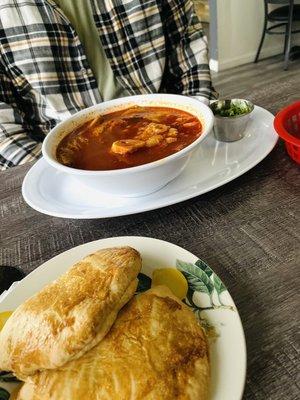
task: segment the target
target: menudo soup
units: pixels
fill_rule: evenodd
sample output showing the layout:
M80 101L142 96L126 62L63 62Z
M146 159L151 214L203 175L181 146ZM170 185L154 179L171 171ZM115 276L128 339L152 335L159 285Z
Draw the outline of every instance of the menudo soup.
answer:
M57 158L60 163L77 169L90 170L111 170L132 167L152 162L161 159L179 151L195 141L201 134L202 127L198 118L186 112L177 109L160 107L143 107L135 106L128 109L107 114L96 118L85 123L67 135L59 144L57 150Z

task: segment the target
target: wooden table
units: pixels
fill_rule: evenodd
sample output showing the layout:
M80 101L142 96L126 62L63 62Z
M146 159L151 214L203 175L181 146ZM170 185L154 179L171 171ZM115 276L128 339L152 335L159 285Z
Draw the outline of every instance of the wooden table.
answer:
M289 159L281 142L266 159L248 173L228 184L207 194L167 208L131 216L99 220L71 220L55 218L40 214L26 205L21 195L22 180L30 165L20 166L0 174L0 217L1 237L0 264L20 267L24 271L28 273L50 258L74 246L101 238L125 235L138 235L154 237L169 241L185 248L208 262L224 281L235 301L240 313L246 334L248 357L248 372L244 399L253 400L296 400L299 395L299 380L297 383L297 367L299 363L299 343L297 339L297 317L299 320L299 251L300 235L299 212L299 167ZM291 99L273 82L263 88L257 87L251 92L252 101L274 112L295 98L296 90L291 82ZM229 89L230 83L224 74L223 79ZM220 79L219 91L223 83ZM243 95L243 87L238 94Z

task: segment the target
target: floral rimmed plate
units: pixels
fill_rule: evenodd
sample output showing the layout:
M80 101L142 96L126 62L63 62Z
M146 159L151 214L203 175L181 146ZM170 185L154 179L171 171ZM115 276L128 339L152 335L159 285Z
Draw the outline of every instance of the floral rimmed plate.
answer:
M220 279L208 265L186 250L168 242L146 237L116 237L112 238L99 240L75 247L47 261L21 281L0 303L0 312L14 309L28 298L63 273L71 266L88 254L102 248L108 247L128 245L137 249L142 255L143 265L139 280L138 291L143 291L150 287L154 270L164 268L175 268L183 274L188 283L188 289L185 301L193 310L211 336L212 332L214 337L210 344L211 368L211 400L238 400L242 398L246 372L246 348L244 334L240 318L234 303L228 291ZM11 383L1 381L0 386L4 389L11 390ZM7 395L0 391L0 400L8 399Z

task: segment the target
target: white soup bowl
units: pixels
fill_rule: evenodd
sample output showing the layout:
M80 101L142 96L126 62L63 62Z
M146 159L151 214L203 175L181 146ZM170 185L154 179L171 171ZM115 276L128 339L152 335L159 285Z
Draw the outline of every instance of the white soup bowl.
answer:
M87 186L107 194L130 197L142 196L157 191L179 175L188 163L190 156L212 130L214 118L212 112L209 107L194 98L179 95L163 94L148 94L121 98L101 103L83 110L73 115L56 126L50 131L43 142L42 151L44 159L53 167L57 170L69 175L77 180L80 185ZM104 170L100 171L76 169L59 163L56 157L57 146L63 138L80 125L100 114L105 114L125 109L135 105L157 107L167 107L174 108L185 111L197 117L200 121L202 125L202 133L196 140L189 145L178 152L159 160L134 167L114 170Z

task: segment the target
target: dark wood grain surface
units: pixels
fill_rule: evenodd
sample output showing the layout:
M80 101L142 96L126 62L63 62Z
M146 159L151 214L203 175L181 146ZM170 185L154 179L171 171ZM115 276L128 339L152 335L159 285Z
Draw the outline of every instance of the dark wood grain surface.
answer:
M295 400L300 398L299 379L299 338L298 333L299 309L300 225L299 218L300 168L286 156L284 145L280 141L273 152L263 161L249 172L232 182L207 194L167 208L131 216L99 220L71 220L55 218L40 214L25 204L21 194L22 180L31 165L21 166L0 174L0 219L1 235L0 264L19 267L28 273L50 258L74 246L101 238L125 235L136 235L154 237L172 242L187 249L208 262L224 281L235 301L241 316L246 335L248 356L248 370L244 399L250 400ZM292 63L288 72L283 72L280 59L271 59L255 65L244 66L218 75L215 79L217 88L223 97L230 95L250 98L257 104L275 113L284 106L300 98L300 72L299 63Z

